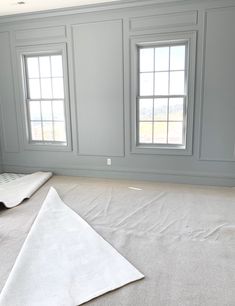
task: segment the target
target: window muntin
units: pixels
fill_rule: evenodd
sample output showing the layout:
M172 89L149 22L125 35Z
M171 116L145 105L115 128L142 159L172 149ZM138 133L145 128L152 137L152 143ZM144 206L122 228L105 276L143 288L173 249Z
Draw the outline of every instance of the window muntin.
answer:
M64 84L63 61L61 53L50 53L52 54L29 55L24 55L26 90L26 99L28 119L29 141L43 144L51 144L49 143L67 145L65 120L64 99Z
M138 52L139 56L139 69L138 73L139 79L139 87L137 101L137 141L139 145L153 145L175 147L185 147L186 137L186 112L187 90L188 69L187 64L187 51L188 47L187 42L159 44L148 46L139 46Z

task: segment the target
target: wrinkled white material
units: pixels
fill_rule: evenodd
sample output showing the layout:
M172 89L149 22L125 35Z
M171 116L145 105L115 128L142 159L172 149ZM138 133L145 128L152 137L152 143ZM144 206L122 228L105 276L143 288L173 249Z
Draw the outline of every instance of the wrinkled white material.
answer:
M138 270L134 267L107 242L99 235L78 215L63 203L59 197L55 189L51 188L24 244L13 268L0 296L0 306L74 306L79 305L107 292L144 277Z
M0 185L0 202L2 202L6 207L11 208L16 206L20 204L24 199L29 198L30 198L33 193L37 190L52 176L52 172L37 172L32 174L21 177L10 182L5 184Z

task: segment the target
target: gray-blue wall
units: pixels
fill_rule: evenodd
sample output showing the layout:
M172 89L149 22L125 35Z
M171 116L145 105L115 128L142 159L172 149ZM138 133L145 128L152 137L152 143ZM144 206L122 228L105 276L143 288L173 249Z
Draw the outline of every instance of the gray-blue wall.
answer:
M230 0L218 1L163 1L125 1L118 3L86 7L78 9L5 17L0 18L0 60L1 142L3 171L31 172L38 169L45 170L49 169L59 174L63 174L158 180L205 184L235 185L235 75L235 2ZM195 96L193 140L193 154L186 156L174 155L136 154L131 152L131 118L133 117L131 95L130 42L131 38L155 34L195 32L197 36L195 87ZM71 136L72 150L65 152L29 149L25 143L24 116L21 88L21 76L18 68L17 51L27 46L52 44L53 43L67 43L70 104ZM107 167L106 158L112 158L112 165Z
M0 173L4 172L3 171L2 157L2 151L1 144L1 140L0 142Z

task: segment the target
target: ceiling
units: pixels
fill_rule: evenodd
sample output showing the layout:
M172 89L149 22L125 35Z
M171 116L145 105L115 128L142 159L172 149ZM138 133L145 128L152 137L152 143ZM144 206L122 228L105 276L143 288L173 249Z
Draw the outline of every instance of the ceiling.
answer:
M0 0L0 16L17 14L31 12L42 11L46 10L62 8L66 8L76 6L80 6L84 5L101 3L119 1L117 0Z

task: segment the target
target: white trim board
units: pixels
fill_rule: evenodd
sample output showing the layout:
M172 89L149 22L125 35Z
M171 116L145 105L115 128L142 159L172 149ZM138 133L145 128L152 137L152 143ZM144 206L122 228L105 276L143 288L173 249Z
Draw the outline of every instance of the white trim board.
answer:
M142 180L151 181L168 182L184 184L206 185L211 186L222 186L235 187L235 176L231 176L227 174L217 173L207 173L185 172L151 171L136 169L138 170L130 169L113 169L109 170L102 168L97 167L92 169L84 168L61 168L35 167L20 165L4 165L4 171L12 172L33 173L31 172L42 170L52 171L56 175L74 176L89 177L93 177L113 179L119 179Z

